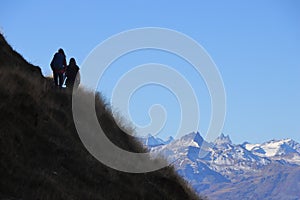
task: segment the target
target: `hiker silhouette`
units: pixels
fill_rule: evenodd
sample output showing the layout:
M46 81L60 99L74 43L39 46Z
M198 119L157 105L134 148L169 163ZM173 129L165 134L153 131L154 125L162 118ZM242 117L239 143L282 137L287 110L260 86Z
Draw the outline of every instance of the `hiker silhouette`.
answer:
M78 67L74 58L71 58L67 67L66 74L66 87L72 89L74 86L74 88L78 88L80 81L79 67Z
M67 65L66 62L66 57L63 49L60 48L56 54L54 55L50 65L53 72L53 76L55 85L60 87L61 89L64 82L64 74L66 70Z

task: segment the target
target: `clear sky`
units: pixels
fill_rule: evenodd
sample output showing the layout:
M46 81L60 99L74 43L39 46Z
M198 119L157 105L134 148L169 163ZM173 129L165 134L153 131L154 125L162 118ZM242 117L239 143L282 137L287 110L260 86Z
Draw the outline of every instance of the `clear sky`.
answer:
M230 135L234 143L240 143L245 141L254 142L261 142L272 139L292 138L300 142L300 2L296 0L270 0L262 1L258 0L240 1L202 1L198 0L188 1L83 1L11 1L7 0L1 2L0 13L0 27L10 44L30 62L41 67L45 75L51 74L49 64L54 54L60 46L65 49L68 58L75 57L80 65L92 49L101 42L113 35L129 29L145 27L162 27L176 30L189 36L203 46L210 55L218 67L223 79L227 96L227 114L223 132ZM200 99L201 121L199 129L202 133L206 131L210 116L210 104L209 96L201 77L193 77L193 71L186 71L187 64L172 55L156 51L143 51L130 55L119 60L100 84L99 88L108 99L118 74L120 75L136 65L151 62L165 63L171 65L186 76L197 91L197 95ZM130 109L133 119L140 124L147 124L147 110L152 103L162 103L168 112L168 120L162 134L169 135L178 127L178 104L173 95L157 86L153 85L146 88L147 94L137 92L132 101Z

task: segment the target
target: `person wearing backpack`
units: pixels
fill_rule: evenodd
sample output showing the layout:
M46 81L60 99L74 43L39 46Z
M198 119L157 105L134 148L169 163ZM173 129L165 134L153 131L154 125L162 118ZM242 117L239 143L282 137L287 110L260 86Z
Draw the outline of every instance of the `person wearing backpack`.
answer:
M66 74L66 87L72 89L74 88L72 87L78 88L80 81L79 67L78 67L74 58L71 58L67 67Z
M56 52L52 60L50 65L53 72L53 76L55 85L60 87L61 89L64 81L64 74L66 70L67 65L66 62L66 57L63 49L60 48L57 53Z

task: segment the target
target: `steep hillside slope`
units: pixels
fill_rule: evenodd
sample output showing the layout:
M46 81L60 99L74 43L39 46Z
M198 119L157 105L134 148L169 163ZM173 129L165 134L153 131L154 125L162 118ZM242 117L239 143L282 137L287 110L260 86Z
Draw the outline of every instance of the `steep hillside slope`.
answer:
M131 199L198 199L181 178L170 167L154 172L142 174L132 174L120 172L107 167L92 157L83 146L77 134L73 121L71 107L71 96L69 92L58 90L52 87L52 81L43 77L39 68L28 63L8 45L3 36L0 34L0 199ZM100 123L104 125L104 130L109 138L116 144L125 149L135 152L144 151L142 147L132 138L120 130L114 120L109 109L99 96L97 100L97 109Z

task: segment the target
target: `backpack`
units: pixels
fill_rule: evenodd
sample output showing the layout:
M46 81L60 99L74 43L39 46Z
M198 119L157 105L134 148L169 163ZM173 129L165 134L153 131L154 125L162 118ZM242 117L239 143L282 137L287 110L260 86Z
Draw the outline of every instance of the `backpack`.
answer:
M53 71L54 70L59 70L63 69L64 65L64 59L65 59L63 54L59 53L56 53L54 56L50 65Z

